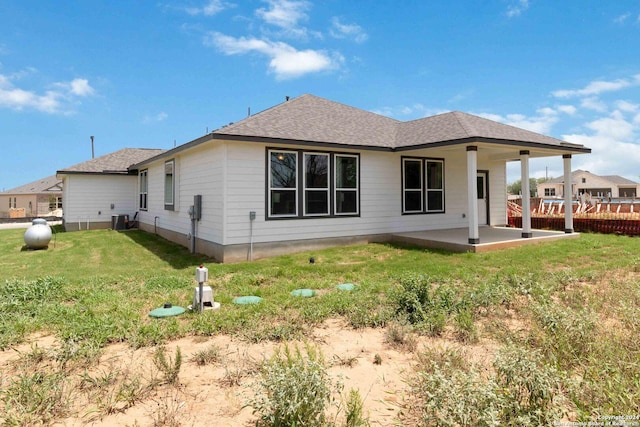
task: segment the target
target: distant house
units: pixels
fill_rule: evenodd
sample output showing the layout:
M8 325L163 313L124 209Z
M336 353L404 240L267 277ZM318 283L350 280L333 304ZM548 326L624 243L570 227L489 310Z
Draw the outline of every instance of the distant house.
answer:
M611 175L601 176L582 170L576 170L571 173L571 195L574 198L583 193L596 197L606 198L610 197L615 198L636 198L640 192L640 184L617 175ZM538 197L556 197L560 198L564 197L564 177L560 177L537 185Z
M111 227L113 215L128 215L132 218L137 210L138 178L136 172L129 169L130 166L162 153L165 150L126 148L115 152L92 159L70 167L57 171L57 177L63 182L64 190L63 205L65 230L70 231L85 229L103 229Z
M0 218L20 218L50 216L61 216L62 200L63 189L62 188L62 182L54 176L50 176L0 193Z
M85 222L105 225L112 214L137 214L139 227L189 247L192 251L209 255L222 262L244 260L344 244L389 241L395 233L458 228L468 229L468 244L480 244L479 225L506 225L506 161L520 160L527 183L529 157L562 156L569 174L572 154L590 153L589 148L460 112L453 112L407 122L403 122L311 95L302 95L167 151L138 153L144 158L136 161L120 152L112 154L128 158L117 163L117 167L103 165L103 160L95 159L58 172L65 184L64 208L66 229L82 229ZM531 237L530 230L523 227L522 237Z

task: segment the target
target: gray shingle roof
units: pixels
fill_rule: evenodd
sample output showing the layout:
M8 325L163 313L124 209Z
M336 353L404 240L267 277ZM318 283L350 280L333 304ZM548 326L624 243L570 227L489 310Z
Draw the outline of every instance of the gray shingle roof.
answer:
M392 149L405 149L437 143L472 140L484 140L528 143L553 147L589 151L581 145L572 144L550 137L462 112L452 112L407 122L403 122L308 94L305 94L213 132L212 134L326 143L360 147L372 147Z
M638 183L618 175L609 175L603 176L597 175L585 170L578 169L571 172L571 179L574 183L576 175L586 173L590 175L595 176L608 181L619 186L622 185L629 185L633 186L638 185ZM542 184L556 184L564 182L564 178L565 177L561 176L547 181Z
M7 190L1 193L0 194L31 194L54 193L62 193L62 181L55 176L50 176L15 188Z
M69 167L58 171L57 174L80 173L115 174L127 174L130 166L148 159L164 152L166 150L157 149L125 148L118 151L98 157Z

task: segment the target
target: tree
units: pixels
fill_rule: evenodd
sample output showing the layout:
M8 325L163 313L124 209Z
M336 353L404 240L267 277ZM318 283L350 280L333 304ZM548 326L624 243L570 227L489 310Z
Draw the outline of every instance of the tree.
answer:
M537 185L549 181L554 178L542 178L530 178L529 181L530 193L530 197L535 197L537 190ZM518 180L508 185L507 188L508 193L518 195L522 192L522 184L521 180Z

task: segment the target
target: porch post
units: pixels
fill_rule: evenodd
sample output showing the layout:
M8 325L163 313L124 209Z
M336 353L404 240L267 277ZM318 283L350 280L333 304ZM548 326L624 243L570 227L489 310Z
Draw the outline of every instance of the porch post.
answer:
M571 162L572 154L563 154L564 172L564 192L565 214L565 234L573 233L573 205L572 194L571 171Z
M478 215L477 190L477 146L467 146L467 165L468 185L469 225L469 244L479 244L480 242L479 236Z
M521 181L522 203L522 238L532 238L531 225L530 193L529 172L529 158L530 152L527 150L520 151L521 160Z

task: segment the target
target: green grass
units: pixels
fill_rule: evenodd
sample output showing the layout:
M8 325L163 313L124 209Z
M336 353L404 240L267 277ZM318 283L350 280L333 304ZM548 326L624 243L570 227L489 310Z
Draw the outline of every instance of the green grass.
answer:
M106 231L59 232L48 250L23 250L23 230L1 230L0 235L0 349L9 349L36 332L56 335L63 344L56 359L62 366L90 361L109 343L126 342L135 347L165 344L168 340L188 335L230 334L251 341L286 341L307 336L309 330L329 318L342 317L354 328L405 324L413 334L448 337L464 347L490 338L504 349L516 348L540 358L528 362L534 379L536 374L558 386L565 398L561 408L544 406L547 411L565 410L588 422L596 415L628 415L640 413L640 239L610 235L586 234L574 239L481 254L456 254L407 246L376 244L340 248L285 256L248 263L221 265L151 234L138 231L118 232ZM195 268L202 262L207 266L215 300L222 303L220 310L163 319L148 318L148 312L166 302L185 307L192 302ZM458 379L461 386L469 382L480 395L501 402L500 408L511 408L499 394L501 376L486 382L470 368L447 364L438 366L436 374ZM237 306L231 303L234 296L257 295L265 298L259 305ZM318 297L297 299L288 293L297 288L317 289ZM2 391L5 404L15 397L22 384L17 382ZM441 377L428 377L415 387L422 393L435 393L439 390L423 390ZM334 290L336 284L349 282L358 285L352 292ZM512 409L510 417L505 422L526 416ZM524 326L514 329L508 325L508 318ZM543 405L556 405L557 400L545 400Z

